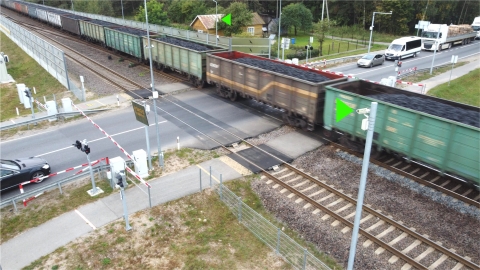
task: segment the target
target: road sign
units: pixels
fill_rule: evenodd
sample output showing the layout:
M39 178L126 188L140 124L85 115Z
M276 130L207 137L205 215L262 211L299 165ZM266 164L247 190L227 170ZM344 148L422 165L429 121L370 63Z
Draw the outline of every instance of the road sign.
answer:
M134 111L137 122L138 121L148 126L149 126L148 119L145 108L144 106L133 101L132 100L132 104Z
M341 100L337 98L336 99L336 122L338 122L354 111L352 108L351 108Z
M222 18L222 21L229 25L231 25L231 14L228 14Z

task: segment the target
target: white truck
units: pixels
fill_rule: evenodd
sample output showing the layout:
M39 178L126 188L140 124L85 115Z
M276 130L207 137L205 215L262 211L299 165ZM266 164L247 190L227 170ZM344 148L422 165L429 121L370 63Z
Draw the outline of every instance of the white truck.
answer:
M422 50L436 50L440 51L443 49L448 49L455 45L460 44L462 45L467 44L474 40L477 34L470 25L451 25L449 26L445 24L429 24L422 34Z
M471 26L472 26L473 30L476 31L477 35L476 33L476 39L480 39L480 16L476 17L475 17L473 22Z

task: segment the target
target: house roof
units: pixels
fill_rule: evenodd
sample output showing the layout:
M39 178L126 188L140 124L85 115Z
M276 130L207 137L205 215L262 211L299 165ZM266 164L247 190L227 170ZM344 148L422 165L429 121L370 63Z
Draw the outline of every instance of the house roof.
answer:
M216 15L219 22L224 15L225 14L211 14L207 15L197 15L190 25L191 27L197 19L204 25L206 29L215 29L215 16L216 18Z
M224 15L225 14L210 14L206 15L197 15L190 25L190 26L194 26L193 25L197 19L204 25L206 29L215 29L215 16L216 18L216 15L219 22ZM253 15L251 25L262 25L266 23L264 21L259 14L255 12L256 13L252 13Z

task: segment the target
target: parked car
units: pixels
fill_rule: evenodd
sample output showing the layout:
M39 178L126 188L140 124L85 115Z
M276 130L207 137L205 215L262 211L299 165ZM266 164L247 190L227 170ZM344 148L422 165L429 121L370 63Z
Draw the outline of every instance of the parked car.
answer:
M41 158L35 157L28 158L22 158L11 160L0 159L0 187L1 191L3 191L17 186L21 183L27 181L44 176L49 175L51 171L51 168L47 161ZM41 180L36 183L43 181Z
M357 66L360 67L372 67L376 65L382 65L385 61L385 56L382 54L374 54L370 53L365 55L360 59L357 62Z

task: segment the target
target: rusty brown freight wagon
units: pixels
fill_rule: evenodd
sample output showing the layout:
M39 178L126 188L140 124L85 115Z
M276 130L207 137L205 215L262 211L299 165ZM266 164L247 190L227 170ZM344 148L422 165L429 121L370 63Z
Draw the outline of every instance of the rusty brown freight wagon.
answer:
M323 122L323 111L325 92L325 86L347 80L347 78L342 76L308 68L276 61L236 51L207 54L207 82L217 86L217 94L235 100L238 96L251 98L284 110L283 118L285 122L293 126L300 127L304 129L313 130L315 126Z

